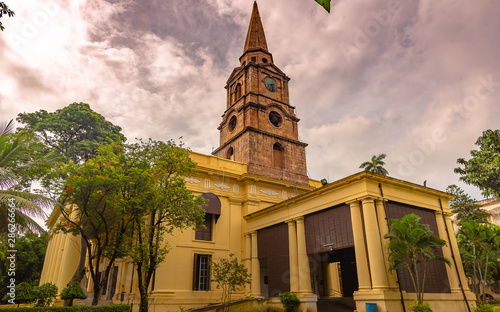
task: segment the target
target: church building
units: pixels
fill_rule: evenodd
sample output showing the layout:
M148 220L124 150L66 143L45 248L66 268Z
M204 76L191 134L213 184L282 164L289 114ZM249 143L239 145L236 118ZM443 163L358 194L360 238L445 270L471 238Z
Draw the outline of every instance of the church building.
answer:
M443 256L453 260L450 267L441 262L430 263L427 270L425 299L435 311L469 311L466 299L473 305L475 298L468 288L450 218L451 214L448 202L453 196L443 192L397 179L367 172L361 172L330 183L310 179L307 174L305 149L308 145L298 139L299 118L290 102L288 84L290 78L276 66L268 46L256 2L254 4L245 45L237 67L230 74L226 85L227 103L220 125L220 145L211 155L189 152L198 166L198 175L185 178L187 187L194 193L210 200L206 208L205 230L176 231L167 238L171 250L157 270L151 287L150 312L179 311L179 306L190 309L219 302L221 293L210 280L210 261L235 255L252 273L251 283L234 294L233 298L271 298L268 303L280 306L278 295L284 292L295 292L301 301L300 311L332 311L329 304L341 304L352 311L366 311L366 304L376 304L378 311L405 312L416 297L407 269L389 272L387 243L388 221L415 212L447 245L440 250ZM66 286L75 271L79 258L80 238L52 232L40 283L53 282L61 290ZM102 298L119 304L121 297L137 311L139 303L136 272L131 264L121 258L110 273L108 286ZM55 209L47 224L52 227L59 222L60 214ZM89 293L94 288L88 276L81 284Z

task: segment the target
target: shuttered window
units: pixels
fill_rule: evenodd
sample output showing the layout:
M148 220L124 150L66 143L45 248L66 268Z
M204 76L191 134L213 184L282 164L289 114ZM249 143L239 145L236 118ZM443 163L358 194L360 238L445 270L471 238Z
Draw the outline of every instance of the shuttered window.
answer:
M283 150L282 146L278 143L275 143L273 146L273 157L274 167L279 168L283 168Z
M206 213L205 218L205 220L203 224L205 226L205 230L200 227L196 229L195 238L197 240L211 241L212 239L212 223L213 215L209 213Z
M210 267L211 255L198 254L194 254L194 258L193 281L193 290L200 291L210 291Z

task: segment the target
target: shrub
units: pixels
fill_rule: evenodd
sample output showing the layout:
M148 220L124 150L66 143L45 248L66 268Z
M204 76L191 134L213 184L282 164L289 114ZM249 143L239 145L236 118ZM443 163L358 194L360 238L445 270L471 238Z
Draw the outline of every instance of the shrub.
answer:
M36 287L35 288L35 295L36 301L35 306L38 307L42 307L49 306L56 297L58 291L57 286L51 283L46 283L40 286Z
M419 305L417 301L415 301L409 306L409 310L415 312L432 312L432 310L429 304L429 303L420 304Z
M300 304L300 300L298 298L295 294L289 292L285 292L285 293L279 293L280 299L286 311L287 312L291 312L295 310Z
M23 303L31 303L35 301L36 300L35 293L35 288L37 287L33 287L30 283L26 282L23 282L15 286L15 298L14 302L18 304ZM9 293L4 296L2 300L7 301L13 298L9 297Z
M245 284L250 283L251 274L248 273L248 269L242 264L240 264L234 254L230 254L228 259L222 258L217 261L211 263L212 281L217 283L217 289L222 288L222 296L221 303L231 302L231 294L236 290L238 286L242 288Z
M72 282L74 283L71 283L62 291L60 295L61 299L67 299L71 300L70 305L71 307L72 305L73 299L85 299L88 297L87 296L81 287L77 282Z
M474 312L494 312L495 310L494 306L487 304L483 304L485 305L480 305L474 308Z

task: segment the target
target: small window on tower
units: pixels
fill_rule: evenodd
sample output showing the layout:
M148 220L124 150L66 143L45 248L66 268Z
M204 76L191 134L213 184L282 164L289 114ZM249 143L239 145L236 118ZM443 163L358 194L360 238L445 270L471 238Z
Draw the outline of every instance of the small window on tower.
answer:
M280 127L282 124L282 119L281 115L277 112L275 111L273 111L269 113L269 121L276 127Z
M235 128L237 123L237 119L236 116L232 116L230 119L229 123L228 124L228 130L232 132Z
M279 143L275 143L273 146L273 163L274 167L279 168L283 168L283 148L281 144Z
M236 86L235 91L235 100L239 100L237 99L241 98L241 85L239 82Z
M265 58L263 58L262 61L263 63L267 63L269 61Z
M256 62L256 57L251 57L251 62Z
M232 160L234 160L234 151L232 147L230 147L227 152L227 159Z

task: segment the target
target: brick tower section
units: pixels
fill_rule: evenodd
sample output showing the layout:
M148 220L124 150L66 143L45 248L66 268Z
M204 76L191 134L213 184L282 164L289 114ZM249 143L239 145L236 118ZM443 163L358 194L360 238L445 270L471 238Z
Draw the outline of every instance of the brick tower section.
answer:
M222 121L219 127L220 133L220 146L212 154L219 157L247 163L249 173L280 179L300 184L309 184L307 173L305 155L305 148L307 144L299 141L297 128L299 119L295 116L295 108L289 104L288 82L290 78L274 65L272 56L268 50L264 32L256 2L254 2L253 9L243 54L240 58L240 66L234 69L226 84L227 96L227 108L222 117Z

